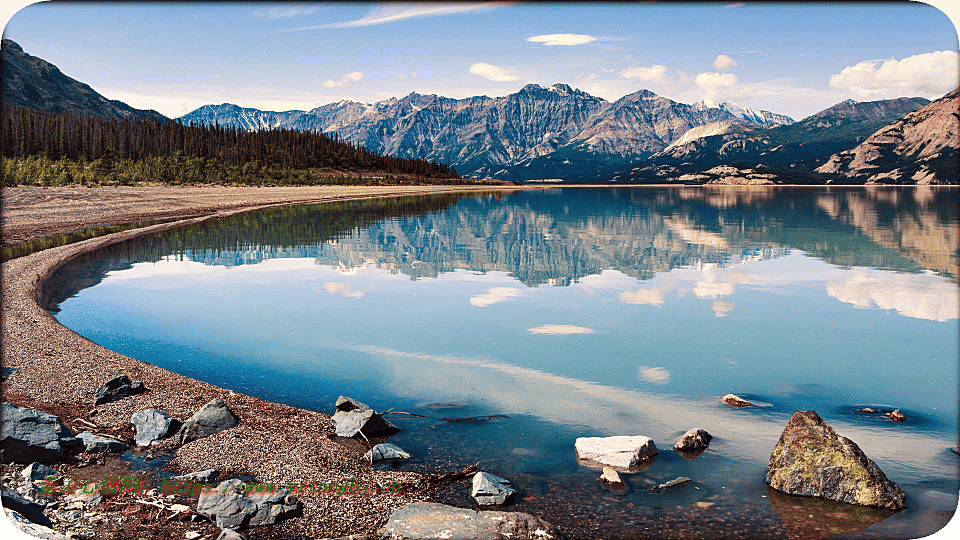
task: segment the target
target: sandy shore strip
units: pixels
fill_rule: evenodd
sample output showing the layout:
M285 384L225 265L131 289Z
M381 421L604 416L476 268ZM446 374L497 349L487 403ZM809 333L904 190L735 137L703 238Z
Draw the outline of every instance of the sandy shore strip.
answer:
M286 483L303 480L346 484L353 478L385 486L399 481L409 489L404 493L357 497L303 497L304 515L255 532L253 537L331 537L374 532L384 524L391 511L410 501L430 498L418 489L426 479L416 473L374 470L362 458L363 444L345 445L327 437L333 432L328 415L278 404L207 384L105 349L64 327L38 305L40 283L61 264L82 253L137 236L269 206L358 198L490 190L490 186L238 188L3 188L3 240L16 238L20 241L105 223L118 223L203 212L207 215L112 234L38 252L3 263L0 268L2 303L2 365L16 369L2 385L3 400L59 415L76 433L90 429L80 419L116 432L131 431L130 415L145 408L157 408L183 420L217 396L241 419L239 426L176 448L168 441L160 447L176 453L170 464L184 473L214 468L233 474L246 474L261 482ZM148 392L93 408L93 393L106 381L123 373L144 383Z

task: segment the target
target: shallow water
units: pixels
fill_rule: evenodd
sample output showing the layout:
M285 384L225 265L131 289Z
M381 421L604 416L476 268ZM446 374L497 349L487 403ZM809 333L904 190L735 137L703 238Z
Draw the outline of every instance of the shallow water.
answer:
M419 457L401 467L423 470L474 464L512 480L521 489L513 508L537 514L581 535L682 537L694 529L715 531L718 536L820 538L848 532L860 537L919 538L942 527L957 507L959 461L948 449L957 444L958 388L958 240L957 189L831 188L712 189L708 188L565 188L497 196L410 198L273 209L170 231L109 247L62 267L44 286L45 303L64 325L111 349L214 384L296 406L330 412L338 394L353 396L376 408L409 411L429 418L395 420L405 430L391 440ZM841 434L853 440L908 494L907 511L877 512L778 495L763 484L767 459L792 411L814 409ZM575 437L639 433L653 438L661 451L651 468L629 476L627 495L608 494L596 481L600 471L576 464L573 448ZM707 452L690 462L669 449L683 432L698 425L715 436ZM901 409L909 420L899 424L857 410L868 405ZM767 406L733 410L717 400L729 391ZM652 495L646 488L681 475L694 482ZM467 506L466 486L446 490L444 499ZM507 415L477 422L448 422L441 418ZM809 514L833 517L808 521Z

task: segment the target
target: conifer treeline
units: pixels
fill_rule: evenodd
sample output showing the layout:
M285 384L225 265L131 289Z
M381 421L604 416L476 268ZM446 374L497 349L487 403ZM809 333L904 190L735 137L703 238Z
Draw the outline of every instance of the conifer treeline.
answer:
M115 174L115 165L154 161L168 167L171 163L200 170L200 175L208 181L249 177L256 174L276 175L280 171L299 171L296 177L304 177L303 173L322 174L324 170L349 171L378 171L386 174L414 176L433 179L458 179L456 172L447 166L422 160L387 157L334 136L285 129L248 132L235 127L184 125L176 121L160 121L132 118L109 120L6 106L2 110L1 156L8 159L37 158L53 161L90 164L100 173ZM144 178L148 180L175 181L175 178ZM170 171L162 176L177 175L179 171Z

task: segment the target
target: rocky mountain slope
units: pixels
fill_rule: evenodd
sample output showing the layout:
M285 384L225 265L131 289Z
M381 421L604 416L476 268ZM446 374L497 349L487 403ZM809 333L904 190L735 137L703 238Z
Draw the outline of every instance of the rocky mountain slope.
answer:
M285 128L337 133L341 138L392 156L425 158L454 165L461 174L509 179L545 178L570 171L553 169L567 161L577 164L577 168L592 170L596 162L608 168L642 159L664 148L692 127L720 121L736 122L755 127L763 127L793 121L786 117L765 111L753 111L731 104L720 104L739 116L721 108L681 104L641 89L612 103L564 84L557 84L550 87L528 84L516 93L496 98L481 96L459 99L415 93L370 104L348 101L329 104L307 111L268 112L242 108L229 104L204 106L181 117L183 121L237 126L244 129Z
M953 184L958 183L958 148L960 144L957 125L960 118L960 87L939 99L877 131L856 147L834 154L822 165L815 170L822 174L837 175L847 179L861 180L866 183Z
M8 39L3 39L0 48L0 91L3 104L14 106L61 113L70 113L107 119L135 117L157 120L168 119L157 111L136 109L120 101L110 100L98 93L89 86L63 74L57 67L42 59L25 53L17 43Z

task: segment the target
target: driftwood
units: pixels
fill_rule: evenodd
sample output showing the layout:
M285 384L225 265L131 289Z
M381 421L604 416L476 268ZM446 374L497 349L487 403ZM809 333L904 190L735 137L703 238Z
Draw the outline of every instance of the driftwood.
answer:
M452 471L438 475L434 475L427 478L427 482L430 487L441 487L470 478L480 470L479 463L465 468L459 471Z

